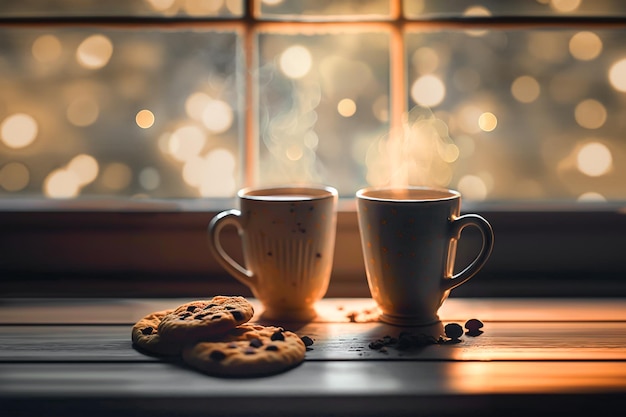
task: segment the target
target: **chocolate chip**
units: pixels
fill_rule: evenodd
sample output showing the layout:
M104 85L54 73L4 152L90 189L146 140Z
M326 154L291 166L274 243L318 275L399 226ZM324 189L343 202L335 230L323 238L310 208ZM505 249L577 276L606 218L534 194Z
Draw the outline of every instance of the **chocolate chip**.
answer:
M463 334L463 328L457 323L450 323L445 325L444 329L446 336L452 339L459 339Z
M227 310L235 310L236 308L232 306L225 306L224 308Z
M256 349L252 347L249 347L244 350L244 353L247 355L255 354L256 353Z
M226 354L219 350L215 350L211 352L209 356L211 360L218 362L221 361L226 358Z
M240 311L234 310L230 312L235 319L239 321L239 320L243 320L243 315Z
M212 316L211 315L210 320L216 320L221 318L222 316L218 314L216 314Z
M199 314L195 316L194 319L199 320L201 320L209 314Z
M273 341L284 341L285 339L284 334L283 336L282 330L277 330L271 335L270 339Z
M191 316L193 314L186 312L179 316L180 320L184 320L186 318Z
M249 344L251 347L258 348L262 346L263 344L263 343L260 339L256 338L254 338L250 340L250 344Z
M278 346L274 345L268 345L265 349L265 350L270 351L277 351L279 350Z
M150 335L154 332L154 328L150 326L147 327L141 330L142 334L146 335Z
M229 342L231 343L228 343L227 347L230 349L236 348L238 347L237 343L233 342Z
M308 336L302 336L301 339L305 345L307 347L308 347L314 344L314 341Z
M204 306L204 310L205 310L218 306L215 304L210 304L205 307Z
M484 325L483 324L480 320L476 319L471 319L466 322L464 327L467 329L467 334L470 336L478 336L484 332L480 329L482 329Z
M193 312L199 307L195 306L188 306L187 309L188 312Z

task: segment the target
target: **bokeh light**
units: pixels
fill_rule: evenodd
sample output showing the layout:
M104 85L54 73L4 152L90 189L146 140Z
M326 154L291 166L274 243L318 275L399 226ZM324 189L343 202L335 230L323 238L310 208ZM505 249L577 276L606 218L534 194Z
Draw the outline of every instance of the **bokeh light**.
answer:
M30 173L28 168L24 164L17 162L9 162L0 168L0 187L6 191L11 192L18 192L27 187L30 179Z
M205 103L202 113L202 121L205 127L210 131L214 133L221 133L227 131L232 126L234 118L233 110L229 104L221 100L215 100L211 99Z
M128 165L120 162L113 162L106 165L102 171L101 180L103 186L112 191L119 191L128 187L132 180L132 170Z
M347 118L353 116L356 112L357 108L356 104L352 99L346 98L341 100L340 100L337 106L337 110L340 115Z
M489 112L485 112L479 116L478 123L481 130L486 132L490 132L496 129L497 123L497 117L493 113Z
M520 76L514 80L511 86L511 92L514 98L518 101L524 103L530 103L534 101L539 97L541 89L539 84L535 78L530 76Z
M617 90L622 92L626 92L626 57L616 62L610 67L609 72L609 79L612 86Z
M78 47L76 53L76 57L79 64L84 67L90 69L98 69L107 65L113 53L113 44L109 38L101 34L97 34L89 37L82 41Z
M279 62L279 66L282 72L288 77L294 79L298 79L304 77L311 70L312 64L312 57L310 51L306 47L299 45L295 45L288 48L280 55Z
M48 34L40 36L33 42L32 49L33 58L42 63L50 63L56 61L61 56L62 50L62 44L56 36Z
M592 99L588 99L578 103L575 109L575 120L580 126L589 129L597 129L603 126L607 117L607 111L603 104L596 100Z
M155 120L155 116L151 111L146 109L141 109L136 115L135 119L137 126L143 129L147 129L153 126Z
M439 105L444 100L446 92L445 86L439 77L432 75L425 75L418 78L411 87L411 97L419 106L432 107Z
M593 177L597 177L608 173L612 167L613 156L611 152L607 146L598 142L590 142L581 147L577 155L577 167L579 171L588 176Z
M76 126L83 127L91 125L97 120L100 111L98 103L92 97L80 97L73 100L69 105L67 109L66 115L69 122Z
M24 113L16 113L5 118L0 126L0 138L4 144L10 148L18 149L26 147L33 143L37 136L39 128L37 123L33 117Z
M573 57L579 60L586 61L592 60L599 56L602 50L602 42L599 36L593 32L583 31L577 33L570 39L569 46L569 50Z

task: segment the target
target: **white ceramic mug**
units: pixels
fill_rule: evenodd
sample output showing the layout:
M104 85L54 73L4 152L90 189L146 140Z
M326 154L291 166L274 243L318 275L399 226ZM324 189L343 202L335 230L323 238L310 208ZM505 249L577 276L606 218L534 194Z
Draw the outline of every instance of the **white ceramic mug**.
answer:
M255 297L260 300L264 308L263 318L286 320L308 320L316 315L314 304L324 296L328 288L332 268L336 230L336 208L338 193L333 187L294 186L267 188L246 188L238 192L239 208L221 212L213 218L208 227L210 245L217 260L231 275L249 287ZM238 228L242 241L245 266L239 264L224 249L220 241L220 234L223 228L230 225Z
M357 209L362 246L369 288L382 313L380 319L391 324L407 326L426 326L439 322L438 311L452 289L468 281L484 266L492 251L494 239L491 225L482 217L475 214L460 215L461 195L457 191L418 187L399 188L365 188L357 192ZM473 261L459 273L454 274L454 268L457 242L463 229L470 226L476 227L482 233L482 247Z

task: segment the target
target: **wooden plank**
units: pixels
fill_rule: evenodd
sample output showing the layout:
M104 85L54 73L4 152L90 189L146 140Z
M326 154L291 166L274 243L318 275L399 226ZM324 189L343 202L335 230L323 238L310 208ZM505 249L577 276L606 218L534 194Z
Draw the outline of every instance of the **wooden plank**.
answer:
M404 329L379 323L364 323L311 323L290 329L302 336L306 335L314 339L315 343L307 354L307 360L313 361L334 360L447 360L451 361L536 360L626 360L626 324L619 322L534 322L528 323L514 322L508 323L500 322L486 323L483 334L477 337L463 336L458 344L434 345L402 351L390 345L384 353L370 348L369 343L386 336L397 337L401 331L420 332L415 329ZM130 337L131 325L58 326L54 325L38 326L0 325L0 361L55 361L78 362L91 361L114 362L142 362L157 360L132 349Z
M471 298L452 298L445 301L439 313L443 321L464 321L470 318L477 318L485 322L508 321L626 321L626 300L618 298L614 299L493 299ZM21 299L4 299L0 301L0 324L25 323L45 324L50 323L76 324L87 323L108 323L131 324L150 312L175 307L191 299ZM317 306L319 315L313 322L349 322L353 320L361 322L375 321L378 314L373 300L365 298L328 298L320 301ZM262 313L262 307L256 299L250 299L256 310L255 320L260 320Z
M238 397L244 392L251 396L276 395L296 396L309 395L367 395L395 394L410 395L479 393L486 394L509 393L553 393L626 392L626 362L567 362L566 366L559 362L511 362L507 361L489 362L411 362L377 361L363 362L341 361L319 362L306 362L296 368L281 374L262 378L219 378L206 375L173 363L103 364L0 364L0 387L3 396L22 395L80 395L86 393L108 395L127 395L130 388L134 394L150 397L165 395L188 397L199 395L211 395L217 397Z

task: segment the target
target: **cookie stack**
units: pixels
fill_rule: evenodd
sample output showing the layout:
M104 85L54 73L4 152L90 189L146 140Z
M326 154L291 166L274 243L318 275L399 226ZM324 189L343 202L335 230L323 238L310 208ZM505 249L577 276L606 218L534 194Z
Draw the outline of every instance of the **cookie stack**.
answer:
M306 349L305 344L299 336L280 327L266 326L255 324L247 324L254 314L253 306L242 296L216 296L210 299L194 301L181 305L176 308L151 313L139 320L132 328L132 341L138 348L154 354L167 356L180 355L187 364L208 374L216 376L259 376L279 373L300 364L304 360Z

